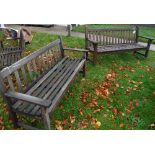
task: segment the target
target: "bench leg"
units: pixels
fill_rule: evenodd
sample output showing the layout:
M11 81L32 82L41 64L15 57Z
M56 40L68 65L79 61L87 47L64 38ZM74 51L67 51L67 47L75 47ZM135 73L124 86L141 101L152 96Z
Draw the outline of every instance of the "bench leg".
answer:
M89 53L87 51L86 54L86 60L88 60Z
M9 115L11 120L12 120L14 128L18 128L18 126L19 128L18 121L16 113L12 111L13 110L9 108Z
M145 53L145 58L149 57L148 56L149 50L147 49Z
M50 119L49 115L48 110L47 108L42 108L42 115L44 126L46 130L50 130Z
M85 77L86 73L86 64L84 62L83 69L83 77Z
M141 55L145 57L146 59L148 56L149 49L148 51L148 48L145 52L145 54L139 53L141 52L134 51L134 55L136 53Z
M94 51L93 56L93 64L96 65L97 57L97 52Z

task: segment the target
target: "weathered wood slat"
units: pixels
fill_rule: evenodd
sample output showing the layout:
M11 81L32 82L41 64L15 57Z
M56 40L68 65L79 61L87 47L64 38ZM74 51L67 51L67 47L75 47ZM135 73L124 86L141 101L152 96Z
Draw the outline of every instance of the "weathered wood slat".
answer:
M37 72L37 68L35 59L32 60L34 71Z
M23 65L21 68L21 69L24 81L26 85L28 85L28 81L26 75L25 69Z
M7 76L8 81L10 89L12 90L10 91L15 91L14 85L12 81L10 74L9 76Z
M18 87L18 91L20 92L24 91L22 89L22 85L19 75L18 71L15 71L16 83L17 81Z
M27 64L27 67L28 71L31 81L33 81L33 77L31 67L30 68L31 65L29 61Z

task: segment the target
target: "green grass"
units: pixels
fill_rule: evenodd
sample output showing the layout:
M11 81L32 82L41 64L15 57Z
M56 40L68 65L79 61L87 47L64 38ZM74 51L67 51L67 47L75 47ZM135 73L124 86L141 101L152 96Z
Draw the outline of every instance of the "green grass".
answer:
M88 27L97 28L117 28L130 27L130 25L120 24L90 24L92 25L88 25ZM139 34L142 36L152 37L155 38L155 28L150 27L146 27L140 26L139 29L140 27L139 32ZM84 33L85 31L85 25L81 25L77 27L74 27L72 31L76 32L80 32ZM148 40L142 39L144 38L140 38L139 37L140 41L146 42ZM152 42L155 43L155 40Z
M102 55L98 58L98 62L95 67L89 62L86 63L86 76L84 79L80 73L71 85L69 89L65 94L59 105L55 110L52 116L51 121L51 129L99 129L103 130L116 129L155 129L154 125L155 123L155 97L152 92L155 92L155 52L150 52L149 56L146 60L142 58L136 59L131 52L120 54L122 53L107 55ZM27 46L25 50L25 55L29 54L39 48L56 39L57 39L57 35L52 35L41 33L35 33L32 44ZM13 129L12 123L9 120L8 113L4 101L0 97L0 129ZM77 38L71 37L63 37L64 45L66 47L71 47L84 48L84 39ZM108 89L109 93L109 97L105 98L96 94L96 91L102 83L107 83L111 85ZM26 119L26 121L37 127L42 127L42 124L34 119ZM106 78L109 73L111 76L111 72L117 73L113 81ZM90 105L93 104L93 107Z

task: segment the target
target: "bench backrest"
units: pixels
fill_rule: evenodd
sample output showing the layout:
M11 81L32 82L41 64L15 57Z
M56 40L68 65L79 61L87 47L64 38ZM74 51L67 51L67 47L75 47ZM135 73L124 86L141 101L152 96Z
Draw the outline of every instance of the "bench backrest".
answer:
M89 39L99 42L100 45L110 45L121 44L125 44L136 43L137 41L138 31L138 27L124 28L88 28L86 27L85 35L86 41L86 49L89 45L88 39Z
M15 41L15 45L16 43L15 47L3 47L4 44L2 44L6 41L3 42L3 40L1 40L3 38L0 38L0 66L0 70L5 67L8 66L9 66L14 63L20 59L25 46L25 44L22 31L20 31L20 36L17 40L17 38L11 40ZM0 32L3 32L0 34L4 33L2 29L0 29Z
M2 93L2 94L8 91L8 90L20 92L24 92L28 90L31 87L42 77L55 65L64 57L63 49L61 41L61 39L59 39L38 50L30 55L27 56L8 67L4 68L0 73L0 90Z

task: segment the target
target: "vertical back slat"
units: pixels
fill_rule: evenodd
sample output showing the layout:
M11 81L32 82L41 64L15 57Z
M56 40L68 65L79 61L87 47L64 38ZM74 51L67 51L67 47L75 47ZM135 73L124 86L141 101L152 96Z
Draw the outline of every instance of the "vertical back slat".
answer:
M24 81L25 81L26 85L28 84L27 77L26 79L26 74L24 66L22 66L21 69Z
M33 77L30 65L30 61L28 64L27 62L27 67L30 77L31 81L33 81Z
M19 75L18 71L13 72L15 73L16 81L17 82L19 91L22 92L22 85Z
M7 78L9 84L9 88L10 86L11 91L15 91L15 89L13 83L13 82L10 75L8 75Z
M36 72L37 72L37 68L36 63L34 58L32 61L33 67L35 71Z

